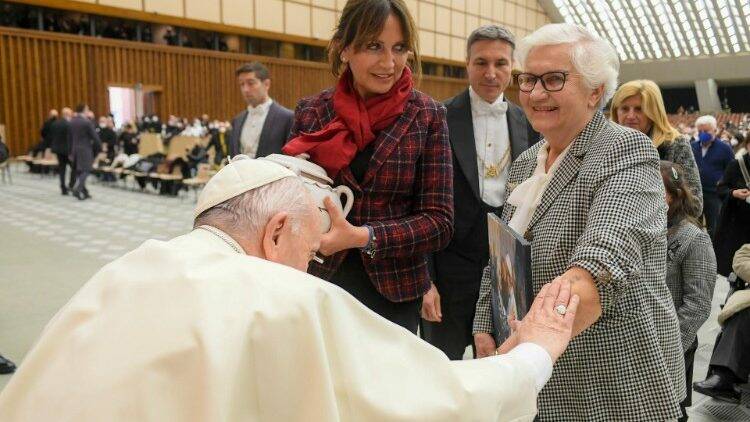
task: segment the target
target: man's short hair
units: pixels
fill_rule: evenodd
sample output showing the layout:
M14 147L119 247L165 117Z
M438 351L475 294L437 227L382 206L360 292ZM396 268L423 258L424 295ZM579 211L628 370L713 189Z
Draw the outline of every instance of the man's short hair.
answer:
M714 116L710 115L705 115L698 117L695 122L695 127L706 124L711 126L712 128L717 129L718 127L717 119Z
M270 78L270 74L267 68L259 62L255 61L254 62L246 63L237 68L235 72L235 76L238 76L244 73L254 73L259 80L264 81Z
M76 113L83 113L85 110L87 106L88 105L84 103L80 103L76 105L75 110Z
M492 24L481 26L473 31L468 38L467 43L467 59L469 58L471 46L476 42L481 40L502 41L507 43L511 46L512 50L515 49L515 38L512 32L503 26Z

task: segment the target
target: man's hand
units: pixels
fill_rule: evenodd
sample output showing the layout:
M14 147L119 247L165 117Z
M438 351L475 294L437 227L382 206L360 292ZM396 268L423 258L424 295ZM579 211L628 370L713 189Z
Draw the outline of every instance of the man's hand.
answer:
M742 200L746 200L749 195L750 197L750 190L746 189L737 189L732 191L732 196L733 196L738 199Z
M324 204L331 220L331 227L329 231L322 236L319 251L323 256L329 256L343 250L366 246L369 240L369 230L365 227L357 227L348 222L343 213L333 202L328 196L324 200Z
M441 322L442 318L440 299L440 296L434 284L431 284L431 286L427 293L423 297L421 312L421 317L427 321L436 322Z
M487 333L475 333L474 336L474 340L477 358L481 358L493 355L495 354L496 346L494 339L491 334Z
M573 326L580 299L578 295L571 295L571 285L568 280L559 278L544 286L536 297L527 315L520 321L514 322L514 336L518 336L518 343L530 342L538 344L548 352L554 363L567 347L572 336ZM563 316L554 309L560 305L566 306L566 311Z

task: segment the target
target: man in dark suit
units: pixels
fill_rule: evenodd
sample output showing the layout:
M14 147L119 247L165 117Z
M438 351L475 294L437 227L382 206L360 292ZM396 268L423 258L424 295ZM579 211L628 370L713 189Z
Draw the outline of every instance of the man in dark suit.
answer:
M72 110L66 107L62 109L62 117L56 120L51 124L49 129L50 147L52 152L56 154L58 162L58 171L60 182L60 186L62 195L67 195L70 188L71 190L75 182L75 172L69 159L70 152L70 148L68 135L69 131L70 121L72 117ZM66 186L65 181L66 169L71 166L71 171L69 181Z
M512 160L539 140L539 135L532 129L520 107L508 101L503 94L511 82L514 36L506 29L496 25L487 25L474 30L467 42L467 71L470 88L445 102L453 156L454 178L454 236L447 248L433 255L434 284L423 300L422 312L424 339L445 352L450 359L461 360L466 347L472 343L472 326L482 273L489 259L487 213L494 212L499 215L504 201L505 185ZM477 340L477 352L495 347L494 340L480 336Z
M51 147L51 127L54 122L58 119L58 111L55 109L51 109L49 113L47 121L46 119L42 125L41 132L42 152L47 149Z
M78 199L82 200L91 198L85 184L86 180L92 169L94 158L101 149L101 141L91 120L86 117L89 111L87 104L79 104L76 108L76 113L70 122L70 127L68 135L73 164L76 174L76 183L72 190L73 195Z
M281 153L281 148L287 140L294 120L294 113L273 101L268 95L271 82L268 69L260 63L252 62L240 66L235 73L244 99L248 105L247 109L236 116L232 121L232 128L229 140L230 155L245 154L253 158L261 157L276 153Z

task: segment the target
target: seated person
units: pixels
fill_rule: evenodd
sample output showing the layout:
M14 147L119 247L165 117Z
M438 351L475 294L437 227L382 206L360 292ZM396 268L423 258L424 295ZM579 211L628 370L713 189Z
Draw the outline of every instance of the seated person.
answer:
M734 291L727 301L719 316L719 322L722 326L722 331L717 337L710 363L707 379L693 384L694 390L702 394L710 396L723 401L738 402L740 395L734 385L747 383L750 370L750 289ZM750 281L750 244L746 244L735 253L733 264L733 271L741 280Z
M339 287L304 273L321 244L321 216L310 194L295 173L275 163L239 156L212 177L198 198L193 231L168 241L148 240L138 248L100 269L46 326L42 334L0 396L0 419L4 422L66 420L89 421L461 421L533 421L538 393L551 375L552 366L568 345L579 301L567 282L559 281L542 288L525 319L513 323L520 342L506 354L469 361L450 361L445 354L402 328L375 314Z

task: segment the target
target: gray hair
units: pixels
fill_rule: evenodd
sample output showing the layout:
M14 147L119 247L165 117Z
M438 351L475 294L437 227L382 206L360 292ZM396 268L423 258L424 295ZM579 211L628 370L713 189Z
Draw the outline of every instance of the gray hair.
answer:
M214 226L230 234L247 240L260 232L274 215L280 212L287 212L290 219L291 228L294 233L299 233L301 224L310 213L312 202L310 194L299 179L295 177L285 177L268 184L246 192L229 199L210 208L200 214L194 221L194 228L204 224Z
M717 129L718 125L717 121L715 117L711 115L705 115L698 117L695 122L695 127L706 124L710 125L713 129Z
M515 54L516 60L524 67L529 53L533 48L548 45L571 44L570 59L577 72L582 75L585 85L590 89L595 89L604 85L604 92L598 105L603 107L611 98L617 89L620 63L617 55L610 43L583 27L569 23L558 23L556 24L547 24L521 40Z
M512 49L515 49L515 36L506 28L499 25L490 24L481 26L473 31L468 38L466 47L467 59L470 57L470 53L471 47L475 42L483 40L500 41L508 43Z

